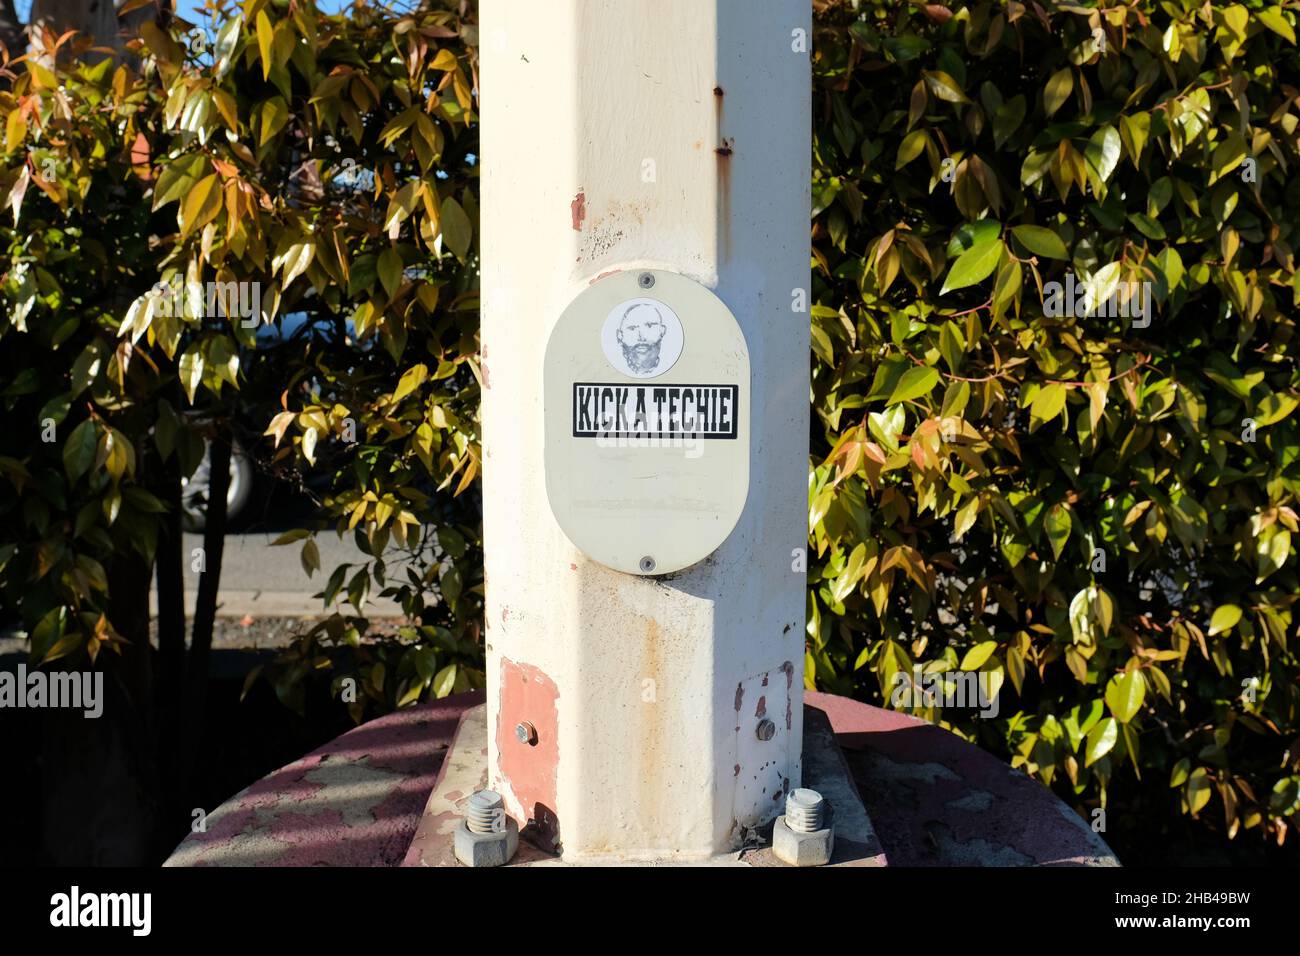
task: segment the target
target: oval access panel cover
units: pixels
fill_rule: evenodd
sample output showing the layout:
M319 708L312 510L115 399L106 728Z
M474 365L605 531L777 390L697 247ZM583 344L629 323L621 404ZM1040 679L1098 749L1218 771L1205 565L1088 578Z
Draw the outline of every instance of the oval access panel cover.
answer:
M748 492L750 375L748 351L740 327L727 307L706 286L669 271L633 269L606 276L580 293L561 314L550 336L544 361L545 476L550 506L563 532L585 555L611 568L633 574L667 574L707 558L726 538L740 517Z

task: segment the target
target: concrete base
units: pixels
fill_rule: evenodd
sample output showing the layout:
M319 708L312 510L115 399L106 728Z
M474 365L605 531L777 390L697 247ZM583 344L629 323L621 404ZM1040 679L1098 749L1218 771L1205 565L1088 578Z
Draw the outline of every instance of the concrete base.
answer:
M814 743L805 742L805 784L821 790L836 807L836 859L858 865L885 865L896 866L1113 866L1119 863L1099 835L1041 784L943 729L911 717L844 698L809 692L805 714ZM208 814L205 831L190 834L167 861L168 866L356 866L459 865L442 859L439 848L460 817L457 802L486 784L486 733L479 722L479 739L452 747L458 729L474 725L465 715L485 700L482 692L473 692L398 711L362 725L250 786ZM823 757L848 767L847 784L861 794L862 818L842 826L845 814L855 814L854 802L828 782L836 777L816 765ZM717 863L782 866L762 842ZM526 830L513 863L556 863L555 858L529 844ZM465 781L456 788L440 786L448 778ZM827 735L838 746L825 747Z
M465 815L465 806L472 792L488 787L486 704L465 710L403 864L407 866L457 866L453 843L456 830ZM805 706L803 742L804 786L819 791L833 810L836 830L835 850L830 865L884 866L886 859L826 715L816 708ZM771 851L772 823L762 830L746 834L742 848L708 859L592 857L576 861L588 865L733 865L784 866ZM562 862L552 853L546 851L530 825L522 830L519 851L509 866Z

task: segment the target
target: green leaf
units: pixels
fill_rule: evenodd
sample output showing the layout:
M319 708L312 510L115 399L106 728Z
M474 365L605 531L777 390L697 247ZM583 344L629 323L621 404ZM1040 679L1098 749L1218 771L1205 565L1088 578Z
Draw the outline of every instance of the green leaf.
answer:
M384 250L378 258L377 271L383 287L389 298L393 297L401 285L404 269L401 255L394 249L390 247Z
M1118 164L1121 154L1121 137L1114 127L1106 126L1094 133L1084 150L1085 160L1099 182L1104 183L1108 180Z
M923 152L928 141L928 133L924 130L915 130L904 137L899 147L895 165L895 169L899 169L906 165L919 156Z
M1254 11L1254 15L1257 20L1270 30L1294 44L1296 43L1296 35L1293 28L1286 18L1282 8L1277 5Z
M1212 636L1230 631L1240 621L1243 611L1238 605L1226 604L1218 607L1213 613L1208 634Z
M302 567L309 577L313 575L315 571L319 569L321 565L319 550L314 538L309 537L303 544L300 556Z
M1052 420L1060 414L1066 403L1068 386L1057 381L1046 385L1036 394L1030 406L1030 425L1029 430L1031 434L1044 424Z
M61 606L54 608L43 615L33 630L30 637L29 658L33 664L40 665L65 655L73 649L72 645L63 639L67 621L67 609Z
M949 272L942 288L940 294L977 284L989 276L996 267L1004 250L1000 239L992 238L978 242L957 258Z
M972 527L977 519L981 503L980 498L976 496L971 498L957 513L954 519L954 537L960 540L965 533Z
M1167 235L1165 230L1159 221L1144 213L1129 213L1128 218L1143 235L1154 241L1162 241L1166 239Z
M1058 111L1068 98L1073 89L1074 82L1072 69L1067 66L1054 73L1049 79L1044 90L1044 107L1046 116L1050 117Z
M1111 717L1106 717L1100 722L1087 734L1085 750L1085 767L1090 766L1103 757L1112 750L1118 738L1118 725L1115 719Z
M841 603L851 595L861 577L866 558L866 543L859 542L850 555L844 569L833 581L831 593L834 600Z
M75 482L88 471L95 459L99 440L97 425L93 420L87 419L78 425L69 436L62 452L63 465L70 481Z
M1001 235L1002 225L994 219L984 219L973 222L964 222L954 230L946 249L946 256L951 259L957 257L974 246L985 242L995 240Z
M260 106L260 119L258 139L258 145L263 146L271 140L286 124L290 116L287 104L282 97L277 96L269 99Z
M427 366L421 363L410 368L403 374L393 395L393 402L398 402L421 386L428 379L428 371Z
M946 72L936 70L932 71L922 71L928 91L938 99L955 103L970 103L970 101L955 79Z
M1240 132L1234 130L1227 135L1214 150L1210 158L1210 168L1211 174L1209 180L1211 184L1222 178L1238 171L1241 164L1248 154L1248 147L1244 138Z
M464 259L469 249L473 234L472 225L462 206L454 198L448 197L442 201L440 217L443 237L448 247L460 259Z
M1127 724L1138 712L1143 702L1145 694L1145 681L1139 670L1130 670L1112 678L1106 687L1105 698L1106 704L1112 715L1121 723Z
M183 237L204 226L214 218L221 209L222 199L219 176L215 173L204 178L188 193L181 207L180 221Z
M1044 227L1031 225L1014 226L1012 232L1016 239L1020 242L1032 253L1049 258L1068 260L1069 254L1063 242L1055 231Z
M939 381L939 372L931 367L914 366L902 375L886 402L890 406L928 394Z
M310 536L310 530L298 528L283 533L270 543L271 546L281 546L301 540Z
M199 343L193 343L183 354L178 364L178 373L190 404L194 403L195 394L202 380L205 362Z
M1149 113L1125 114L1120 119L1120 134L1122 142L1132 163L1137 166L1149 136L1151 118Z
M434 695L438 698L446 697L453 692L457 674L457 664L451 663L442 668L434 678L432 686Z
M1183 757L1176 763L1171 771L1169 787L1174 788L1181 786L1188 778L1191 767L1190 758Z
M1261 582L1275 572L1283 567L1290 553L1291 532L1284 529L1278 529L1270 536L1258 538L1256 546L1259 569L1256 584Z
M1026 113L1026 101L1024 95L1018 95L1003 103L997 110L993 117L994 147L999 149L1021 124Z
M1092 644L1109 633L1114 613L1114 602L1107 591L1094 585L1090 585L1075 594L1069 606L1068 615L1073 637L1073 642L1077 644Z
M1188 777L1185 787L1186 798L1191 813L1196 814L1208 804L1212 794L1213 785L1204 767L1198 767Z
M1072 521L1069 506L1058 502L1048 510L1044 519L1044 526L1053 551L1053 559L1058 559L1070 535L1072 527Z
M1253 418L1258 428L1271 425L1288 417L1296 408L1300 401L1294 396L1284 393L1273 393L1260 402Z
M998 642L990 640L982 642L967 650L961 661L960 667L961 671L977 671L984 665L998 648Z

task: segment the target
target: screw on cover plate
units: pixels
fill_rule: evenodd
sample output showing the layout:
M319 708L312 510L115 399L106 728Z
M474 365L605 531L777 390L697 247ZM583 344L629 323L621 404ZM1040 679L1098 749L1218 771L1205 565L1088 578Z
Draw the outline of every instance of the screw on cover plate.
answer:
M469 830L473 833L484 834L505 832L505 815L502 797L496 792L491 790L480 790L471 795L467 805L466 822Z
M521 721L516 725L515 732L517 739L522 743L532 746L536 745L538 738L537 732L533 724L527 721Z
M772 739L776 732L776 724L769 718L765 718L760 720L756 728L756 736L759 741L768 741Z
M652 288L655 284L655 277L649 272L640 274L638 281L641 288L646 289Z
M642 572L652 572L656 566L655 560L650 556L645 556L639 561L639 566Z
M811 833L821 830L823 825L824 801L819 792L805 788L797 788L787 796L785 820L788 827L796 833Z

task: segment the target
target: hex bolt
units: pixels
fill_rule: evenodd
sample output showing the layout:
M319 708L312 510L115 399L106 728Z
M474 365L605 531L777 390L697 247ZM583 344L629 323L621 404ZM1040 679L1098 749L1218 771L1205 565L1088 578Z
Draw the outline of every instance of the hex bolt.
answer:
M655 284L655 278L653 274L647 272L641 274L638 279L638 283L642 289L651 289Z
M819 792L805 788L799 788L788 794L785 814L774 821L772 836L772 851L777 858L786 864L799 867L821 866L831 862L834 850L834 829L829 819L830 811Z
M518 848L518 825L505 812L502 798L496 791L481 790L472 794L467 802L465 818L458 822L453 832L453 852L458 862L469 867L491 867L504 865L512 859Z
M756 728L756 736L759 741L769 741L775 736L776 730L776 724L769 718L765 718L760 720Z
M522 743L532 746L537 744L538 737L536 729L529 721L521 721L516 725L515 732L517 739Z
M505 832L505 817L503 800L497 792L490 790L481 790L474 793L468 801L466 823L471 833L484 834Z
M654 571L656 563L652 556L645 556L639 561L639 566L642 572L648 573Z
M813 833L822 829L824 813L824 800L817 791L805 788L797 788L787 796L785 820L790 829L796 833Z

